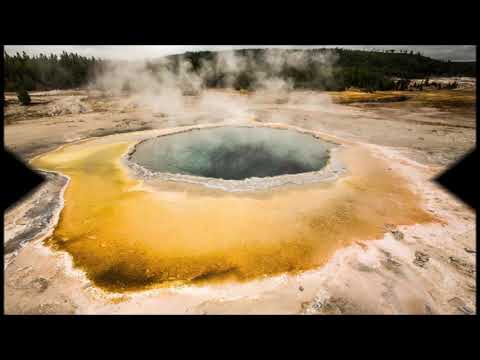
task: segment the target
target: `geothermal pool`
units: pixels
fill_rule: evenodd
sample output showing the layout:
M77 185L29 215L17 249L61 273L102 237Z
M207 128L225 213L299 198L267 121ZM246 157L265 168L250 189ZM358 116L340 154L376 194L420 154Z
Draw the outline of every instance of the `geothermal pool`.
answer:
M239 183L248 182L248 177L265 177L263 181L280 177L296 176L301 178L316 170L323 171L330 160L329 156L333 145L311 135L265 127L204 129L179 133L174 128L169 134L152 131L140 134L122 134L75 143L37 157L32 163L34 167L60 173L70 178L64 197L64 207L53 233L46 241L49 246L68 253L76 267L84 271L89 280L104 290L121 292L222 281L242 281L284 273L294 273L318 267L327 261L337 249L357 241L383 237L385 224L410 224L431 221L431 216L421 210L417 196L406 186L404 180L390 171L389 166L360 146L342 146L336 155L349 171L328 181L296 185L286 184L266 189L236 193L184 182L137 176L123 161L128 154L144 167L161 172L176 171L203 177L218 177ZM254 164L249 167L246 158Z
M239 127L219 127L219 128L195 130L146 140L137 146L131 160L155 172L162 172L232 180L241 180L253 177L270 177L288 174L295 174L320 170L326 165L329 156L328 152L333 144L315 138L309 134L302 134L295 131L269 128Z

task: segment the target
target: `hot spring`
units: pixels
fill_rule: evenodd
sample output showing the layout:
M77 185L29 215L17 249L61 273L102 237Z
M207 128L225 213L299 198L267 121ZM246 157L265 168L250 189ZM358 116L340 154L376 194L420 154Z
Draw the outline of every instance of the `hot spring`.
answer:
M221 128L202 129L149 139L137 145L135 152L131 155L131 160L154 172L161 172L230 180L241 180L254 177L260 178L317 171L325 166L329 157L329 151L333 144L316 139L312 135L304 134L295 131L269 128L237 127L219 127Z
M244 281L266 276L308 270L324 264L337 249L363 239L373 239L383 236L385 224L411 224L430 220L430 216L418 207L418 198L405 184L404 180L389 170L389 165L372 155L368 149L358 145L340 146L317 138L313 134L267 127L238 127L227 127L154 130L91 139L68 145L35 158L31 164L38 168L66 175L70 179L64 194L64 206L52 235L45 240L46 244L70 255L74 266L84 271L89 280L105 290L121 292L217 281ZM347 171L339 175L335 170L338 159ZM330 174L327 181L320 181L325 174Z

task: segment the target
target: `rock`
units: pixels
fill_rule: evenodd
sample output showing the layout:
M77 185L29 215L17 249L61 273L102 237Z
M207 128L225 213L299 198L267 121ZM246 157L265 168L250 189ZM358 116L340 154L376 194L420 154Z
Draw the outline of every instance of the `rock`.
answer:
M462 299L457 297L455 297L448 300L448 302L449 304L455 307L462 313L467 315L471 315L474 314L474 311L468 307Z
M431 308L428 304L425 304L425 313L429 315L430 315L434 314Z
M312 309L316 311L320 311L323 306L321 300L316 297L315 297L311 305Z
M357 241L354 242L361 247L363 251L366 251L368 247L367 246L367 245L361 242Z
M373 272L375 269L364 264L360 262L357 262L356 266L355 264L355 269L362 272Z
M401 231L395 230L390 232L392 233L392 234L395 239L395 240L400 241L402 241L404 239L404 235Z
M459 308L460 311L467 315L473 315L474 313L474 311L467 306L466 306Z
M302 304L302 309L306 309L305 313L306 312L314 313L333 314L355 314L362 313L361 309L354 304L350 302L345 298L341 297L330 297L324 300L323 301L316 297L309 305Z
M34 279L31 283L32 287L34 288L40 293L44 292L48 287L49 286L49 282L47 279L40 277L41 278Z
M23 312L26 314L63 314L61 315L74 314L76 308L69 303L58 303L54 302L52 303L43 303L39 305L32 308L27 309Z
M301 308L300 313L304 314L308 311L310 303L311 302L305 301L301 303Z
M475 269L473 265L466 262L458 258L451 256L448 259L450 264L451 264L460 272L470 277L474 277Z
M476 251L467 247L465 247L464 250L468 253L476 253Z
M476 284L474 283L472 284L471 282L470 284L466 284L466 286L467 290L472 292L476 292Z
M299 290L301 291L305 291L304 290L303 286L299 286Z
M416 251L415 254L415 258L413 261L414 264L418 266L423 268L425 265L429 260L429 255L419 251Z
M401 268L401 263L393 259L392 254L386 250L380 249L381 253L382 252L386 259L385 260L381 260L380 262L386 269L391 271L399 275L403 275Z
M402 264L394 260L390 257L387 257L387 259L383 261L381 261L381 264L387 269L399 275L403 274L400 268Z

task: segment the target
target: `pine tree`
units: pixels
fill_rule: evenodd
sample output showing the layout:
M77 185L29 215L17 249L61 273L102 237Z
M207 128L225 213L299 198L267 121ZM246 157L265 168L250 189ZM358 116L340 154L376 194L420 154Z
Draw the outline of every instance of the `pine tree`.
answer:
M25 89L21 89L17 91L17 95L18 99L22 105L26 106L30 104L31 103L31 99L29 94L28 93Z

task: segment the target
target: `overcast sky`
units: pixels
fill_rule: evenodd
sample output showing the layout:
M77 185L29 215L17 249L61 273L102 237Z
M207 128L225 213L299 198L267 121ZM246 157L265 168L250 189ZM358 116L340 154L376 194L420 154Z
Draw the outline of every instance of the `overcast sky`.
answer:
M86 56L93 56L105 59L118 60L133 60L150 59L173 54L179 54L188 51L210 50L214 51L219 50L253 48L314 48L339 47L353 49L406 49L421 52L423 55L442 60L463 61L476 61L476 46L472 45L378 45L333 45L307 46L287 45L283 46L261 45L147 45L67 45L63 46L59 45L6 45L5 49L8 54L25 51L29 55L42 53L47 54L53 53L58 54L64 51L77 53Z

